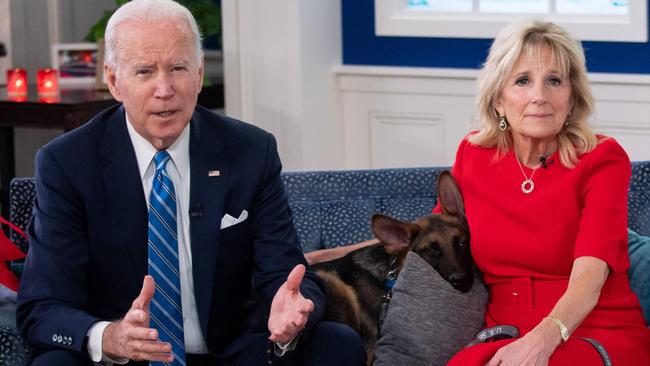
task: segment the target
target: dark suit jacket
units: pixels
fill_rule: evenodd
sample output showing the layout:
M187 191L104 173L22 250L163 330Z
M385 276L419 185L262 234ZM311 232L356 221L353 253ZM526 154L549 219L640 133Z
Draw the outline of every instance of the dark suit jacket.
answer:
M147 207L133 147L127 131L124 108L117 106L104 111L83 126L58 138L39 150L36 159L36 199L33 219L29 227L30 248L22 279L17 316L18 327L27 342L39 350L64 349L86 353L84 339L89 326L98 321L122 318L138 295L147 269ZM233 339L244 331L248 300L254 292L269 300L285 280L289 271L296 265L305 262L295 231L280 176L281 165L273 136L257 127L212 113L198 106L190 124L190 225L194 287L201 330L212 354L244 347ZM313 300L316 307L308 323L307 330L320 318L324 305L324 297L320 282L308 271L301 289L304 296ZM237 218L244 209L249 212L248 220L220 231L220 220L227 213ZM220 170L220 176L208 176L208 171Z

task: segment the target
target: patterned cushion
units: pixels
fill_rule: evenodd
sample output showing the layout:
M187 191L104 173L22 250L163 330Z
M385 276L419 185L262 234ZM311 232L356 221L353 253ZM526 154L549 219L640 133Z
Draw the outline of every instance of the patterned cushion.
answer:
M294 201L291 205L294 222L299 222L302 224L296 226L296 230L298 235L301 240L304 252L309 252L320 248L322 225L320 205L318 203Z
M650 160L643 162L632 162L632 176L630 184L628 199L628 224L631 229L644 236L650 236Z
M0 326L0 365L13 366L21 366L26 365L29 355L28 348L24 342L16 333L13 329L5 326Z
M381 212L398 219L406 221L412 221L418 218L429 215L432 209L436 204L438 198L434 195L430 195L427 197L393 198L389 198L381 200Z
M632 230L628 230L629 251L630 261L630 268L628 272L631 287L638 296L646 318L650 323L650 237L640 235Z
M375 199L356 199L352 200L328 202L322 204L322 233L321 242L324 247L329 248L337 247L370 239L373 237L370 227L370 218L374 213L379 211L379 207Z
M338 238L332 244L328 244L322 235L323 211L322 205L332 201L343 201L353 199L376 199L379 211L406 220L410 220L427 214L435 202L435 183L439 172L447 168L441 168L414 168L347 171L285 172L282 176L290 203L294 213L296 229L306 251L310 251L321 247L345 244ZM632 176L629 193L629 227L641 235L650 235L650 161L632 162ZM10 185L10 221L25 229L29 221L35 193L33 178L14 178ZM12 232L10 238L25 252L28 246L27 242L16 233ZM347 222L334 220L330 231L346 231ZM342 236L340 238L357 237L363 240L368 239L369 229L364 234ZM330 234L327 239L337 235Z
M9 221L24 230L25 230L30 219L32 211L33 202L36 194L35 189L35 184L34 179L30 177L31 178L16 178L11 181L10 188L10 214ZM10 236L10 240L18 246L23 252L27 252L28 248L28 244L26 240L16 232L12 230Z
M405 220L411 220L428 214L435 203L435 183L439 172L447 168L406 168L402 169L389 169L342 171L298 172L285 172L282 176L289 201L294 213L294 222L305 253L320 248L329 248L371 239L372 235L369 222L371 215L380 211Z

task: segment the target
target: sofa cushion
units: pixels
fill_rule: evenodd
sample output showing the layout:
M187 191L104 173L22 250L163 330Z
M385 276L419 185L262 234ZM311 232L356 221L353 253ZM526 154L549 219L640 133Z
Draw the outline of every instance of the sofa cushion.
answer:
M628 226L637 233L646 236L650 236L650 161L644 162L632 162L632 174L628 194Z
M375 351L376 360L374 366L389 365L443 365L458 351L471 342L484 323L484 311L488 298L488 293L479 275L475 276L474 284L468 293L462 293L455 289L446 281L425 261L417 254L409 253L393 291L393 296L389 306Z
M26 178L17 178L13 179L10 185L10 212L9 221L24 230L26 230L29 221L31 217L33 204L36 195L34 178L28 177ZM11 229L9 239L25 253L28 251L28 243L26 239Z
M12 328L4 326L0 326L0 365L15 366L19 366L26 365L29 357L29 350L24 342L15 332Z
M290 202L293 218L295 228L304 252L310 252L314 250L321 249L321 239L322 231L321 206L318 202L302 201L298 201L296 202Z
M405 221L413 221L418 218L429 215L432 209L436 204L436 198L432 195L428 197L404 197L386 198L381 200L381 212L391 217Z
M349 199L351 200L328 202L322 204L322 243L325 248L331 248L356 243L373 238L370 225L370 219L373 214L379 211L378 203L373 199Z
M628 229L629 250L630 262L630 269L628 272L631 287L639 298L646 320L650 322L650 237L640 235L633 231Z

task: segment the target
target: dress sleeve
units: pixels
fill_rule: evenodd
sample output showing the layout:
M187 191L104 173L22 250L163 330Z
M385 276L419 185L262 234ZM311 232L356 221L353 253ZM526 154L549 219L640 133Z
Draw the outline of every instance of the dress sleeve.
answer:
M612 272L626 271L629 266L629 260L627 248L627 211L628 189L631 172L630 160L622 147L613 139L609 138L602 141L598 147L581 162L586 164L584 175L581 179L581 198L582 210L576 242L574 257L591 256L604 260L609 266Z

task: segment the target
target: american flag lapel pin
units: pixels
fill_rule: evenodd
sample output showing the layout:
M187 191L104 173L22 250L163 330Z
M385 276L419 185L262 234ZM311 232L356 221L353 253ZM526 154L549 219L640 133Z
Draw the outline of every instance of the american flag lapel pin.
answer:
M209 170L208 172L208 176L211 177L216 177L220 176L220 171L218 170Z

